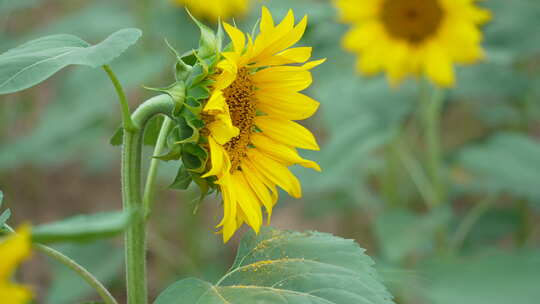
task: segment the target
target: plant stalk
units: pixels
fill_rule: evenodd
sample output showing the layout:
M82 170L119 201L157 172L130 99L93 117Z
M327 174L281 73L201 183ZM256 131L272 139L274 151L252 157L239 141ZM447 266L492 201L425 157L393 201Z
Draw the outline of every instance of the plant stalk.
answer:
M119 99L122 115L123 126L125 130L133 131L135 127L131 118L128 102L124 91L119 81L116 76L112 70L109 65L104 65L103 68L109 77L117 93Z
M131 117L134 125L134 130L125 130L124 134L122 150L122 188L123 208L127 211L133 212L134 216L133 222L126 231L125 236L125 251L126 273L128 304L146 304L148 299L147 295L146 270L146 219L141 191L141 159L144 130L148 121L156 115L170 115L174 107L173 100L167 95L159 95L148 100L142 104L138 108Z
M35 244L34 247L36 250L43 253L66 266L75 272L83 279L98 293L105 304L119 304L116 300L97 278L93 276L90 272L70 258L58 251L50 247L40 244Z
M156 178L157 178L159 164L161 160L155 157L160 156L163 152L166 142L167 136L172 125L173 120L168 117L165 117L161 127L160 132L157 139L152 158L146 179L144 194L143 198L143 202L145 217L148 218L151 211L151 206L154 195Z
M105 304L119 304L116 300L98 279L94 276L86 269L82 266L67 256L56 250L52 248L45 245L37 243L33 245L36 250L45 254L51 258L57 261L66 266L72 270L76 273L90 285L101 297ZM11 227L5 223L4 228L5 226L10 233L16 233L16 231Z
M424 83L423 88L422 105L423 109L422 114L422 121L426 143L427 161L427 171L433 187L434 197L434 202L430 205L434 207L443 204L446 200L446 188L444 183L443 175L442 156L440 134L440 128L442 107L444 99L444 95L443 91L435 87L431 88L428 83Z

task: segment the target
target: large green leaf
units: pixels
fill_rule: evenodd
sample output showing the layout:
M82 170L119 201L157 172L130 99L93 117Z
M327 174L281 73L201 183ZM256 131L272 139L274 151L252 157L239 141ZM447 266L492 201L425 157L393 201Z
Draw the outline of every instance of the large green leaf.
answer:
M156 300L155 304L193 303L206 304L240 304L244 303L277 304L315 303L320 304L358 304L367 303L374 304L393 303L391 296L380 282L373 267L373 262L356 243L324 233L283 231L266 228L257 236L250 232L241 242L234 265L215 285L193 278L178 281L165 290Z
M79 215L56 222L40 225L32 228L32 237L34 241L45 243L71 241L85 241L113 236L118 234L123 231L125 227L129 224L131 215L127 212L115 211L117 212L106 212L87 215Z
M466 187L470 188L474 191L507 192L519 197L527 198L534 202L539 202L540 196L540 189L537 182L540 181L540 143L527 136L516 133L499 133L483 144L467 148L460 153L459 158L460 164L473 173L476 178L470 182L466 183Z
M97 67L108 63L117 57L141 37L141 30L130 28L115 32L100 43L93 46L73 35L62 34L49 36L33 40L0 55L0 94L6 94L20 91L35 85L45 80L61 69L72 64Z

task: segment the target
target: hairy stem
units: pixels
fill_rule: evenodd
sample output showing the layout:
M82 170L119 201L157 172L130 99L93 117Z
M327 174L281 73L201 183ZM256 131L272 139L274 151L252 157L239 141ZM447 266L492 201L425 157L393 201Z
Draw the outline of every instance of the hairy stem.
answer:
M124 135L122 151L122 191L123 205L124 209L133 212L134 216L133 222L128 228L125 234L125 251L128 304L147 304L146 263L146 219L141 191L141 158L144 130L147 123L150 119L156 115L168 115L172 112L174 105L172 99L167 95L159 95L148 100L139 106L132 116L132 120L135 128L132 130L125 130Z
M132 131L135 128L130 114L129 105L124 91L119 81L116 76L108 65L104 65L103 68L109 77L118 95L121 108L123 125L124 129Z
M145 217L148 217L151 211L151 206L154 195L155 189L155 184L158 172L159 162L162 161L155 157L160 156L163 152L166 142L167 136L172 125L172 121L169 117L165 117L160 130L153 153L153 157L151 161L146 180L143 199L143 203L145 215Z

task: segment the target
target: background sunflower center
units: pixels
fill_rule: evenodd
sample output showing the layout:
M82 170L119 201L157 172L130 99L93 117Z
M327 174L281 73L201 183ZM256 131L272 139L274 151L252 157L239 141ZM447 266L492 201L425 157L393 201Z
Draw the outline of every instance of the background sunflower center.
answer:
M387 31L393 36L397 38L404 39L412 43L420 43L435 33L439 26L443 17L443 10L437 0L384 0L381 11L381 18Z
M236 170L240 164L241 159L245 157L250 141L250 137L254 124L254 119L256 114L254 86L250 78L249 71L245 68L238 69L237 77L230 86L223 90L229 109L233 125L239 129L239 135L233 138L227 143L224 146L228 153L231 160L232 166L231 170Z

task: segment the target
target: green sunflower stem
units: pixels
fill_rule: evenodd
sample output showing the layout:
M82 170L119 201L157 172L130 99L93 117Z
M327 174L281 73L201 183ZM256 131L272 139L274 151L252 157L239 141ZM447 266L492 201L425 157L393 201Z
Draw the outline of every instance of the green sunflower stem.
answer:
M138 108L131 117L134 127L132 130L125 130L124 134L122 150L122 190L123 208L128 211L133 212L134 216L132 223L125 232L125 251L126 273L128 304L146 304L148 299L147 293L146 272L146 228L147 220L145 207L143 203L141 187L141 160L144 130L148 121L156 115L170 115L174 107L174 101L167 95L159 95L148 100L142 104Z
M423 93L421 98L422 102L422 123L424 132L424 137L426 144L426 151L427 155L426 166L427 170L433 189L434 199L430 204L431 208L441 205L446 201L446 189L443 175L442 152L441 148L440 129L442 109L444 98L444 92L438 88L430 86L428 83L424 82L423 89Z
M116 300L98 279L94 276L85 268L72 259L58 251L52 248L42 244L34 243L33 246L36 250L46 255L69 268L82 278L91 287L99 294L105 304L119 304ZM10 225L5 224L4 228L5 226L10 233L17 233Z
M133 122L131 119L128 101L120 82L112 70L109 65L104 65L103 68L109 77L116 91L118 96L121 109L122 116L123 126L125 130L133 130L134 128Z
M168 117L165 117L160 130L153 153L153 157L151 161L147 176L146 181L143 199L143 203L145 212L145 217L149 217L151 210L151 206L154 195L156 178L157 178L159 164L161 160L155 157L160 156L163 152L166 142L167 136L172 125L173 120Z
M56 250L47 246L40 244L35 244L34 247L38 251L42 252L51 258L61 263L69 268L79 275L83 279L99 294L105 304L119 304L116 300L97 278L93 276L90 272L83 267L67 256Z

